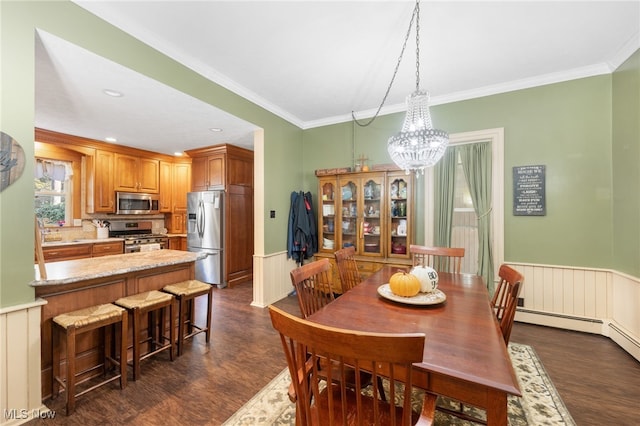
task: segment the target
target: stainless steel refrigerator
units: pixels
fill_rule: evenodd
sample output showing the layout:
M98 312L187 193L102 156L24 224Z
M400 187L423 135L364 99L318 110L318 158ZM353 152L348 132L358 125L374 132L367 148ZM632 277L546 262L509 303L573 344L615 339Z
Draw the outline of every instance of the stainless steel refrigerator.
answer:
M207 283L214 284L221 288L227 285L224 279L224 228L224 191L204 191L202 192L191 192L187 194L187 243L188 251L195 252L202 252L207 254L206 258L196 261L196 279Z

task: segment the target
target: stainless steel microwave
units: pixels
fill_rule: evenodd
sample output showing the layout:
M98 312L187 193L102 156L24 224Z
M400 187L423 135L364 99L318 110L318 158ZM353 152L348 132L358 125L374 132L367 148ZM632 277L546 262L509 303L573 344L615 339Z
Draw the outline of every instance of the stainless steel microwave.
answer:
M157 194L120 192L116 192L116 214L125 214L129 215L140 214L155 214L159 213L159 198Z

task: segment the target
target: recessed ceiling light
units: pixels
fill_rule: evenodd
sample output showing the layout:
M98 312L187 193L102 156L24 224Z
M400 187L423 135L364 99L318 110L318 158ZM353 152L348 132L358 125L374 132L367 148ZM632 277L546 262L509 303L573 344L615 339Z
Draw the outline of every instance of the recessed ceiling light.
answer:
M104 93L109 96L114 97L121 97L124 95L120 92L115 90L109 89L104 89L103 92Z
M114 137L107 137L104 139L108 142L117 142L117 139Z
M181 152L174 152L174 156L181 156L184 154Z
M222 129L220 128L210 128L209 130L213 132L222 132Z

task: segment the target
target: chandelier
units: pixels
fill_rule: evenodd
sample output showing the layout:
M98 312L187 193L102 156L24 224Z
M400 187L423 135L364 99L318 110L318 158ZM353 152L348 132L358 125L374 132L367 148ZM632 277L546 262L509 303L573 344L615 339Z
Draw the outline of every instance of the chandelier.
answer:
M401 131L389 139L387 146L388 152L394 163L408 174L412 172L419 172L424 174L424 169L435 165L444 155L449 140L447 132L433 128L429 107L429 93L420 89L420 55L419 44L420 24L419 15L420 9L419 0L417 0L403 45L402 50L389 86L381 104L373 118L363 126L371 124L380 111L388 95L398 70L414 21L416 22L416 84L415 91L407 97L407 110ZM354 121L362 126L353 116Z

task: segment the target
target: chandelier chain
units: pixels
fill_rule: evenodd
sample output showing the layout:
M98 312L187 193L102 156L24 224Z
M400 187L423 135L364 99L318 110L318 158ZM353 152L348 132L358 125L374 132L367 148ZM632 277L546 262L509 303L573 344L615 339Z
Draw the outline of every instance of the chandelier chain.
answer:
M352 111L352 119L358 126L363 127L369 126L378 116L385 103L393 84L403 57L404 52L413 26L414 21L418 21L416 25L416 31L419 31L419 0L416 0L416 5L414 9L406 35L403 43L401 52L398 58L390 83L387 88L381 103L373 117L366 122L363 123L356 119L354 111ZM419 61L418 59L416 74L417 79L416 86L417 91L419 88ZM416 36L417 48L417 56L419 56L419 35L417 32Z

